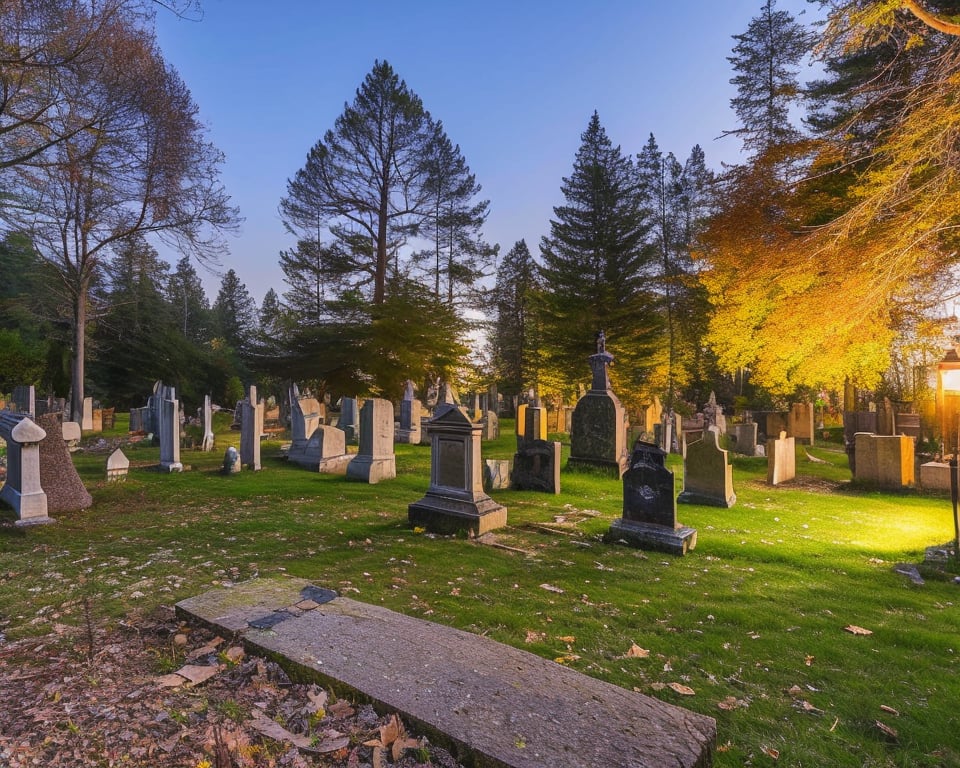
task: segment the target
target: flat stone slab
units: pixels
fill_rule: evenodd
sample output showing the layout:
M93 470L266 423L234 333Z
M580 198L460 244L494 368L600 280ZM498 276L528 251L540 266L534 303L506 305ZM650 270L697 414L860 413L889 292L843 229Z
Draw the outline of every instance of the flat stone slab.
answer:
M281 656L343 693L346 688L382 709L396 712L434 739L452 746L460 760L474 765L502 768L705 768L711 765L717 730L714 719L596 679L530 653L473 634L342 597L300 579L259 579L178 602L179 616L197 620L222 632L238 633L252 652Z

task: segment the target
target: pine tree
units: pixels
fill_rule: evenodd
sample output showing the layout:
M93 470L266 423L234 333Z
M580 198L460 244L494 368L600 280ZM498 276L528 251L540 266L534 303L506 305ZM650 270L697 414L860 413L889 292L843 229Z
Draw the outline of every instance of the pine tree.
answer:
M459 145L453 145L439 122L435 126L435 134L429 145L425 161L427 174L425 185L427 197L426 216L420 231L431 241L432 248L416 253L415 260L421 268L432 274L435 296L451 304L464 297L468 302L476 296L474 283L487 275L496 251L482 240L481 230L489 211L489 200L476 200L481 189L460 151Z
M200 278L187 255L177 262L174 272L166 279L166 295L168 301L176 311L179 328L185 337L197 343L208 341L211 337L211 324L210 307Z
M310 150L305 166L288 182L287 193L280 205L286 227L303 238L314 238L319 222L327 227L355 261L357 283L372 283L371 298L376 305L384 303L390 266L408 237L415 234L427 211L426 160L435 126L418 96L409 89L387 62L377 61L358 90L352 104L347 104L331 130Z
M317 239L299 240L295 249L281 252L279 264L289 289L283 294L285 304L297 318L298 322L315 325L321 323L328 317L327 302L337 297L348 285L349 276L356 268L355 262L338 243L323 244Z
M219 334L231 348L242 354L247 351L255 335L257 326L257 308L245 285L240 281L234 270L230 269L223 277L220 288L212 309L216 322Z
M740 128L728 132L740 136L744 147L755 155L762 155L774 148L795 142L801 136L790 120L790 108L801 99L802 93L797 77L800 61L811 52L814 36L788 12L776 9L776 0L765 0L759 15L751 20L745 32L732 37L737 41L729 60L736 74L730 81L737 88L737 94L731 101L731 105L740 122Z
M533 309L534 295L540 288L540 279L537 265L525 241L521 239L505 255L499 266L493 295L496 311L491 339L491 354L494 372L500 391L506 395L516 395L532 387L538 389L538 377L537 358L539 345L537 323Z
M563 179L562 190L566 203L555 208L549 235L541 240L544 288L537 306L541 322L545 373L570 395L575 381L588 377L587 357L595 352L595 333L604 329L608 348L618 360L610 374L624 396L641 391L648 369L648 360L660 323L651 304L645 277L651 269L651 256L644 243L649 227L632 160L612 145L595 112L582 136L571 175Z

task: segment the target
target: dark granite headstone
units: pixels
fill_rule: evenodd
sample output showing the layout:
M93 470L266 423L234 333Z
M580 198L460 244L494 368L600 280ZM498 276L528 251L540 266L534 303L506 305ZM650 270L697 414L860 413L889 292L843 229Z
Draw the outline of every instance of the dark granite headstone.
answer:
M682 526L677 520L673 472L666 467L666 452L654 444L638 441L635 445L631 455L629 467L623 476L623 517L613 523L606 537L608 541L622 542L632 546L683 555L689 550L695 548L697 533L695 529Z

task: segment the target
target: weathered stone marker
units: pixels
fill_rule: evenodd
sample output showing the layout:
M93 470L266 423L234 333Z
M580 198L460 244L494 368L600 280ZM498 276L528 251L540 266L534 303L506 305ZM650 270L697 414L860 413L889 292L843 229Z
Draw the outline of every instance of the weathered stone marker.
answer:
M684 467L683 490L677 498L678 503L686 503L732 508L736 501L732 479L732 467L728 461L728 452L719 447L716 426L705 430L701 439L684 446Z
M0 497L14 509L18 517L17 525L23 525L53 522L48 513L47 497L41 486L39 444L46 436L46 431L25 414L18 414L8 411L0 411L0 436L7 442L7 479L0 491Z
M709 768L716 739L716 720L588 676L573 669L491 639L346 598L301 579L259 579L183 600L176 605L178 616L202 622L223 636L240 635L248 651L279 659L287 668L341 690L347 688L382 710L398 712L403 720L415 722L433 741L452 743L458 760L464 764L508 768Z
M506 525L507 509L498 504L485 493L482 486L480 437L481 427L473 422L457 407L451 404L440 404L427 428L431 441L431 479L426 495L408 507L408 518L411 525L424 527L433 532L447 534L465 530L477 535Z
M388 399L372 398L365 401L360 414L360 445L357 455L347 464L346 477L374 484L397 476L393 443L394 431L394 422L393 405Z
M635 445L631 456L629 469L623 474L623 518L614 521L605 539L612 542L623 542L630 546L667 552L682 555L695 548L697 541L697 531L678 523L673 473L665 464L667 453L654 444L638 441Z

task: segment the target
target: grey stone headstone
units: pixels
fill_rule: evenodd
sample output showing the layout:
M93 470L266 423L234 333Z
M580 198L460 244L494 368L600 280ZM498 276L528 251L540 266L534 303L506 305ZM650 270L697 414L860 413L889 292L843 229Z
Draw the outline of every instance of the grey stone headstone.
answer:
M677 502L732 508L736 500L732 479L732 467L728 461L727 451L719 448L717 428L713 427L703 433L701 440L686 445L684 456L684 467L683 490L678 497Z
M348 478L360 480L373 484L396 477L396 469L393 445L394 431L393 404L388 400L377 398L370 398L364 403L360 416L360 443L358 453L347 466L346 474Z
M204 396L204 403L202 409L202 413L203 435L201 448L203 452L210 452L214 449L215 438L212 423L212 406L211 397L209 394Z
M3 410L0 414L0 435L7 444L7 473L5 482L0 491L0 497L14 509L18 517L17 525L23 525L49 522L47 497L41 486L40 455L40 443L46 436L46 431L25 414L18 414Z
M173 472L179 472L183 470L183 466L180 460L180 423L179 402L175 399L169 399L163 398L160 403L158 431L160 440L160 467L162 471Z
M256 387L251 385L248 391L248 397L241 402L240 410L242 415L241 420L241 439L240 452L241 462L248 470L257 471L261 469L261 450L260 442L263 434L264 416L264 402L258 399Z
M787 436L786 431L781 431L776 439L767 441L766 450L768 462L767 482L771 485L777 485L795 479L796 472L795 439Z
M125 480L129 470L129 460L120 448L117 448L108 458L106 466L106 478L108 482L119 482Z

